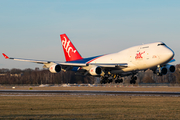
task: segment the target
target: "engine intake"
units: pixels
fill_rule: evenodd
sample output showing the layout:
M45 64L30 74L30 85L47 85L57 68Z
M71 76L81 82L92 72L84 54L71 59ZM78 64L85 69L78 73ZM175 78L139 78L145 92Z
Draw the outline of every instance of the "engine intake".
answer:
M174 73L175 71L175 66L173 65L168 65L166 66L168 70L168 71Z
M168 71L166 67L162 67L161 69L161 73L162 75L166 75Z
M49 71L52 73L59 73L61 70L61 65L57 64L52 65L50 68L49 66Z
M93 66L95 67L92 67L89 71L90 74L94 76L96 75L100 75L102 72L101 68L97 66Z

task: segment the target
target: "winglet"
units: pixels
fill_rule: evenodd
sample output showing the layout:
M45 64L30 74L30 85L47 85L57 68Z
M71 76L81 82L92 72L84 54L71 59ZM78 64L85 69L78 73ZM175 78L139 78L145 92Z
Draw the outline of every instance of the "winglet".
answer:
M2 55L3 55L5 59L9 59L9 58L6 54L2 53Z

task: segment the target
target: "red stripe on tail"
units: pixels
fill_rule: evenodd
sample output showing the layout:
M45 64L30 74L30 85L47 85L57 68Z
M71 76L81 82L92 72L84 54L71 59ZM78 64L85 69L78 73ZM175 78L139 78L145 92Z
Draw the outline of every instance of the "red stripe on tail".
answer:
M66 61L71 61L83 59L72 43L69 39L66 34L61 34L60 36L62 44L62 46L63 48Z

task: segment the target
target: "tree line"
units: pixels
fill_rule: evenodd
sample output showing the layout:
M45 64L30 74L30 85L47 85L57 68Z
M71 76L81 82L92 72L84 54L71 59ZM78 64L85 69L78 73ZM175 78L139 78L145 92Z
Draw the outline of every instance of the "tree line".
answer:
M55 84L72 83L76 83L80 84L81 83L94 83L94 78L91 76L85 76L75 75L75 72L71 71L65 71L67 72L62 71L59 73L51 73L48 69L44 69L40 70L39 68L35 68L35 70L29 68L24 70L18 69L12 68L14 69L0 69L0 84Z
M0 84L54 84L75 83L79 84L84 83L88 83L93 84L96 80L96 78L92 76L86 76L76 75L76 73L72 71L65 71L67 72L62 71L59 73L54 74L54 73L49 72L49 70L48 69L44 69L40 70L39 68L31 69L30 68L22 70L13 68L14 69L7 69L4 68L0 69ZM138 78L137 83L163 83L180 84L180 64L177 64L176 67L176 71L173 73L169 73L166 75L162 76L158 76L151 71L152 70L141 71L137 74ZM130 78L131 77L125 77L125 82L129 82Z

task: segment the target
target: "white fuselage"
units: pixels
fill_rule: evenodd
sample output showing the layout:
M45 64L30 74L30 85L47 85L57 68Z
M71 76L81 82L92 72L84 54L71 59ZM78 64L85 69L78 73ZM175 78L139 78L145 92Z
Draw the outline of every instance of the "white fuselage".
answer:
M174 54L174 52L163 43L161 42L155 42L157 43L146 44L129 48L124 50L117 53L110 54L104 55L92 61L91 63L101 63L99 64L106 63L127 63L128 65L129 66L122 69L116 70L112 70L111 73L115 73L133 71L142 70L155 67L158 65L162 65L167 63L173 58Z

